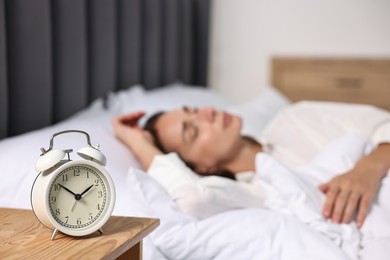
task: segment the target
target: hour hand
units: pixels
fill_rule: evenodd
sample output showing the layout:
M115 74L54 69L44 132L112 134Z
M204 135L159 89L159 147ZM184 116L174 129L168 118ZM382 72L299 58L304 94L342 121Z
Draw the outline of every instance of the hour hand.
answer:
M60 184L58 185L60 186L67 191L73 195L76 196L76 194L72 191L66 187Z
M90 186L79 195L82 196L91 189L94 185L92 185Z

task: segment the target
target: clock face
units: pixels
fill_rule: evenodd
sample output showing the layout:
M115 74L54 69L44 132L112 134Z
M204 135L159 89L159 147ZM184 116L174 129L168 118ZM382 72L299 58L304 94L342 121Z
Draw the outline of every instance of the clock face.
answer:
M109 202L108 195L110 186L105 177L99 170L89 165L77 164L65 168L57 174L50 186L48 197L49 210L54 219L62 226L69 229L77 230L89 227L95 223L105 212Z

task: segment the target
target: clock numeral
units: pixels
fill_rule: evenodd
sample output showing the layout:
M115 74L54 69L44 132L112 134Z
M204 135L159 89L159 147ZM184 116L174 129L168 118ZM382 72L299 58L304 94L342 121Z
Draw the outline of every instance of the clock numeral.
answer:
M103 194L103 192L102 191L98 191L98 198L102 198Z
M55 184L54 186L54 190L57 191L61 189L61 186L59 184Z
M80 176L80 169L75 169L74 172L74 176Z
M79 226L82 222L81 223L81 218L79 218L77 219L77 223Z
M97 205L96 209L100 211L100 204L97 204Z
M92 213L89 213L89 215L88 220L92 220L93 218L93 217Z
M87 170L86 176L89 180L89 172Z
M99 181L100 180L96 179L93 181L95 182L95 186L99 186Z
M61 213L60 214L60 209L58 207L56 210L56 215L60 215Z
M57 197L53 196L51 198L51 202L53 205L56 201L56 198Z
M66 219L65 223L67 224L69 220L69 216L66 216L65 219Z
M62 178L63 182L68 181L68 177L67 174L63 174L65 175L62 175Z

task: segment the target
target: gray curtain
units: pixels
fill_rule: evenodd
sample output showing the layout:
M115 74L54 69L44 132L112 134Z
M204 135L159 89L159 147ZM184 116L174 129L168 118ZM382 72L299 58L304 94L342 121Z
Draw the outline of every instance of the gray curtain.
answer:
M210 0L0 0L0 138L19 134L48 125L68 117L88 105L91 101L112 91L123 89L135 84L142 84L148 89L159 87L172 82L179 81L193 85L206 86L209 19Z

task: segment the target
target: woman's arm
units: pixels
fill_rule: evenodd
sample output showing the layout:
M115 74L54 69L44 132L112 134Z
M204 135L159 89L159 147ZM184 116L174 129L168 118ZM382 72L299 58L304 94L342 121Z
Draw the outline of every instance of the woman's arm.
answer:
M129 114L114 117L113 122L113 127L117 138L121 141L133 151L140 161L144 169L148 169L153 160L156 155L162 154L162 152L154 145L152 137L150 133L141 128L138 124L139 119L140 119L146 114L143 112L137 112Z
M372 203L379 190L382 178L386 176L387 172L390 168L390 143L385 143L380 145L368 155L360 159L352 170L336 177L327 183L321 185L320 188L326 195L325 203L323 207L323 215L328 218L331 218L334 223L350 223L354 213L357 212L356 221L358 228L362 226Z
M213 216L217 214L231 210L242 208L259 208L264 206L264 197L262 193L254 192L252 187L248 184L217 176L213 176L201 177L191 170L180 158L176 153L171 153L161 156L156 156L151 166L148 170L148 174L158 182L167 192L176 203L182 212L197 218L202 219Z

